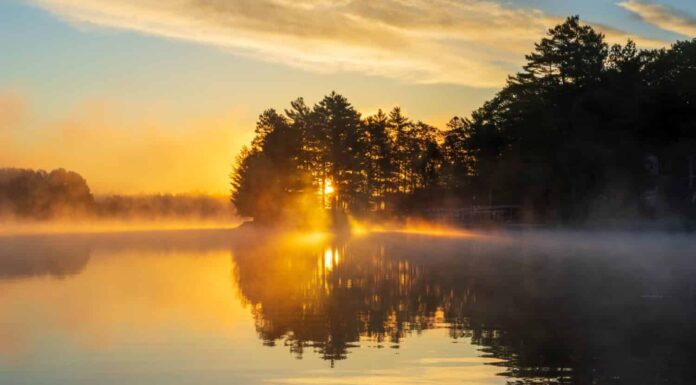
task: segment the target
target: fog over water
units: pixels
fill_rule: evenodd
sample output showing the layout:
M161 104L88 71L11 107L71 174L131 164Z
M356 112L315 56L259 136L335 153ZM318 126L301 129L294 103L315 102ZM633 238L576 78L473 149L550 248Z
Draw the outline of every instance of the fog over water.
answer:
M686 234L570 231L428 232L385 230L339 237L324 233L284 233L241 228L233 230L195 230L86 234L1 236L0 245L0 384L176 383L401 384L460 383L493 384L516 382L571 383L681 384L694 382L696 299L696 240Z
M207 219L195 218L142 218L93 220L93 218L82 218L62 219L46 221L14 220L6 220L0 221L0 235L5 237L25 235L70 234L75 234L133 232L171 230L231 229L238 226L242 223L242 219L231 215L224 218L211 218Z

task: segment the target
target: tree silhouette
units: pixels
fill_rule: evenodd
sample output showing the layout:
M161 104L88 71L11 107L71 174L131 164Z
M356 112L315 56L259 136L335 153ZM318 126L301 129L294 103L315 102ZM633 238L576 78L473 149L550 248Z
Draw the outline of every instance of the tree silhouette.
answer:
M696 214L696 60L696 41L678 42L668 49L640 51L632 41L609 47L601 35L574 15L552 29L536 44L519 73L512 75L501 90L468 117L453 117L444 131L407 117L399 107L363 119L344 96L332 92L311 108L298 98L283 115L261 116L254 142L235 173L234 188L246 191L254 209L242 209L248 216L270 218L283 210L266 206L287 204L283 195L291 191L311 192L304 201L316 207L358 215L386 210L393 214L417 214L421 209L473 205L520 205L528 221L578 224L586 221L649 218L660 215L685 218ZM268 145L278 153L272 157L262 145L270 131L283 128L283 146ZM658 159L660 166L657 177L644 168L646 158ZM302 175L302 188L291 188L290 175ZM336 190L327 196L329 182ZM239 192L232 199L243 203ZM268 184L273 180L286 180L279 184Z
M7 169L0 169L0 214L15 216L21 218L46 219L66 215L83 215L87 213L91 213L94 207L94 198L84 178L75 172L58 169L48 172L41 170L37 171L26 169Z

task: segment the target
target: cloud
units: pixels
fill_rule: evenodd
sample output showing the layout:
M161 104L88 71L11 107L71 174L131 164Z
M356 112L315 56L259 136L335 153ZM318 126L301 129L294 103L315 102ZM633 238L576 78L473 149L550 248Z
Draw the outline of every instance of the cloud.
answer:
M656 26L664 30L672 32L691 38L696 37L696 18L692 17L681 11L664 6L659 4L649 3L633 0L629 0L617 4L621 7L635 14L642 20L648 23Z
M605 34L606 42L610 44L625 44L629 39L634 41L639 48L648 49L655 49L662 48L670 44L662 40L649 38L629 33L604 24L594 23L589 24L596 30Z
M493 1L479 0L392 0L370 1L346 0L205 0L187 1L125 0L35 0L36 4L73 22L125 29L215 46L233 53L319 72L353 71L399 79L407 82L459 84L476 87L498 87L504 83L507 75L518 70L525 54L549 27L562 20L538 10L505 6ZM611 33L627 34L608 28Z

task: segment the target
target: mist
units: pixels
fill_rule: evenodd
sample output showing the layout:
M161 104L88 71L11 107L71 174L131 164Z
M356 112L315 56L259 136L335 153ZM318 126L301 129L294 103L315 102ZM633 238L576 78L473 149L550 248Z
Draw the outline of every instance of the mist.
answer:
M9 169L0 169L0 234L24 233L91 232L154 229L219 228L235 226L241 223L241 219L236 216L228 197L202 194L94 195L85 179L76 172L61 169L51 170Z

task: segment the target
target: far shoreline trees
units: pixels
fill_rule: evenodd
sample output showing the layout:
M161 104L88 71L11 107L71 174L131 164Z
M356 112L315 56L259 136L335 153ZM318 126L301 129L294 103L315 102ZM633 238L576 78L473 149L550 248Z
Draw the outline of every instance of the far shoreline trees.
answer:
M165 220L218 221L235 221L234 213L227 197L201 194L149 194L127 195L93 195L86 180L76 172L60 169L50 171L12 168L0 168L0 222L11 221L82 220L113 220L118 221Z
M77 173L63 169L57 169L49 172L40 170L5 168L0 170L0 217L6 217L10 216L18 218L46 219L60 216L73 215L84 215L92 211L94 207L94 198L84 178Z
M642 218L665 214L684 216L694 215L696 174L696 40L678 42L666 50L638 50L633 42L609 47L602 34L581 23L576 15L550 30L528 56L521 72L510 76L505 87L468 118L454 117L443 131L405 116L399 108L364 117L344 97L333 92L311 107L300 97L284 112L268 109L260 115L253 142L240 153L232 178L232 201L240 214L264 223L312 216L327 208L357 216L409 215L428 208L465 207L475 205L520 205L529 221L552 223L578 223L593 219ZM657 159L659 171L646 167L646 159Z

